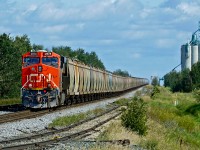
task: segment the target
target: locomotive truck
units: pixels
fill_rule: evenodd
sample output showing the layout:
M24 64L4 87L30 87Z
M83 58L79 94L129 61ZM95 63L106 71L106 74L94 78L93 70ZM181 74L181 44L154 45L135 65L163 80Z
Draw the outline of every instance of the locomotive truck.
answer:
M103 70L86 65L82 63L77 60L73 60L60 55L53 52L48 52L44 50L40 50L36 52L29 52L25 53L22 57L22 87L21 89L22 103L25 107L38 108L48 108L63 105L81 102L113 96L125 92L134 88L142 86L148 84L148 79L143 78L131 77L124 77L113 74L109 71Z

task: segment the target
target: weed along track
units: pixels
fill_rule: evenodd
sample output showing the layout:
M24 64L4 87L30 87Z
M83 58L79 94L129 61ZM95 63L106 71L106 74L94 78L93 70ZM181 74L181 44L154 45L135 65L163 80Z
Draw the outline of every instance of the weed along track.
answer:
M36 134L31 136L13 139L11 140L0 141L1 149L12 150L30 148L38 148L40 149L47 146L47 145L50 146L55 143L67 141L76 139L77 138L82 139L80 138L85 137L94 133L98 127L99 127L113 119L121 114L121 112L117 110L119 107L117 106L107 110L100 114L86 119L63 128L58 129L54 129L54 130L39 134Z

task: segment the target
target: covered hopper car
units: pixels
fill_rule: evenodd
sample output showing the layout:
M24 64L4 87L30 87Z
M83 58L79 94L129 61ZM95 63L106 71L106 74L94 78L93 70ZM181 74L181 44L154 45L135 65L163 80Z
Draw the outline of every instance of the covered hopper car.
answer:
M25 53L22 57L22 86L21 90L22 102L24 106L34 108L48 108L68 104L102 98L103 97L108 97L122 93L128 90L148 84L148 80L144 78L130 77L124 77L115 75L110 72L92 67L86 65L76 60L73 60L59 55L53 52L48 52L44 50L40 50L36 52L29 52Z

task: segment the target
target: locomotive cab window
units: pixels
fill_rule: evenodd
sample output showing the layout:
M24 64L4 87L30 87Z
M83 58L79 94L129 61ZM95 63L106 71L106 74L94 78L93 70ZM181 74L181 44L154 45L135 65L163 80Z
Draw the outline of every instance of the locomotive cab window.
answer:
M58 58L54 57L43 57L42 60L43 65L44 64L58 68Z
M38 57L25 57L23 61L24 63L24 67L26 67L31 65L38 64L40 60Z

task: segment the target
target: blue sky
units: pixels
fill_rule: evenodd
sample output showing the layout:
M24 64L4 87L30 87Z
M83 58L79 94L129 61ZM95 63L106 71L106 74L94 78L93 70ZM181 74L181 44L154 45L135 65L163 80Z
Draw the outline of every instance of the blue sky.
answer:
M150 78L152 76L157 76L161 77L167 73L180 63L180 49L181 45L186 43L191 37L192 33L197 29L200 18L200 0L0 0L0 34L4 33L8 33L12 36L27 34L32 44L41 44L48 48L55 46L68 46L74 49L82 48L87 52L95 51L104 64L107 70L112 71L119 69L128 71L133 76Z

